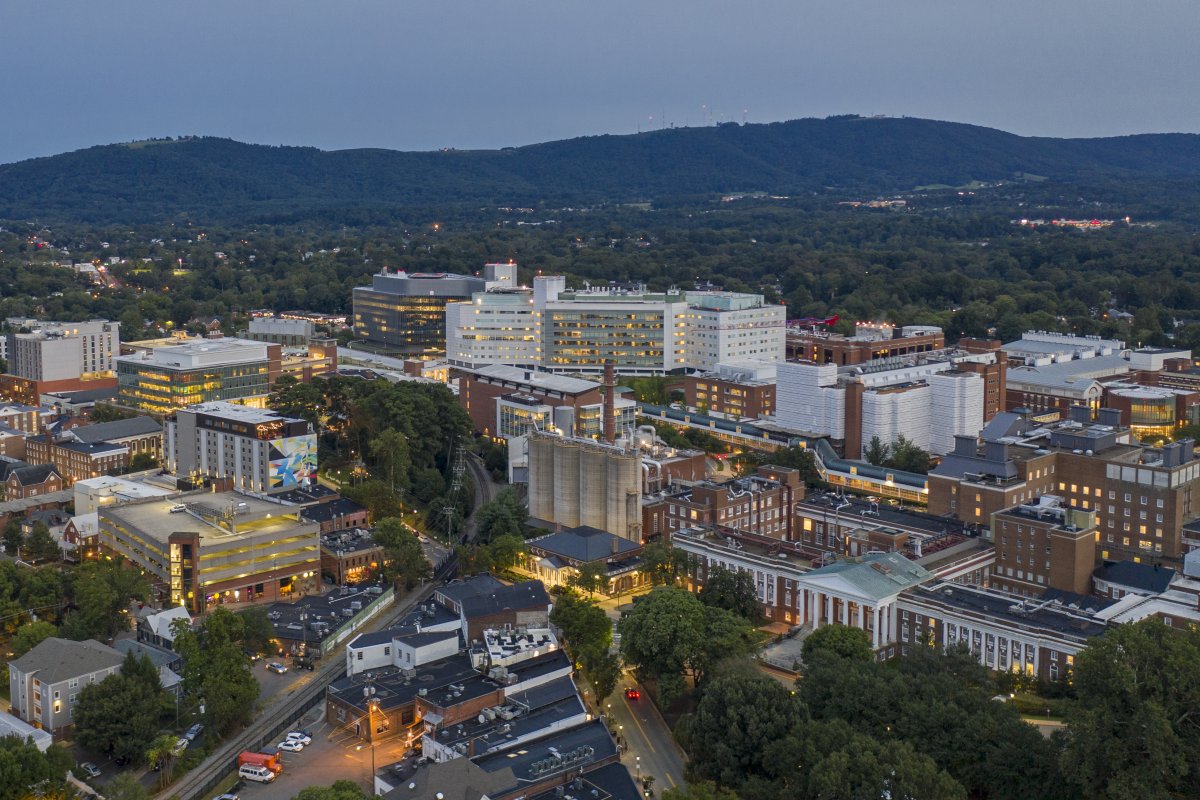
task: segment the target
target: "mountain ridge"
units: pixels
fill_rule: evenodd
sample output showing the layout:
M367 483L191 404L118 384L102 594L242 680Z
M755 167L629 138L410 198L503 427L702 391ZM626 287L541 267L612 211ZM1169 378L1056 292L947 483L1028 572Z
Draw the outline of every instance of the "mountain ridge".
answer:
M1080 139L1027 137L971 124L911 118L841 116L770 123L671 129L626 135L602 134L493 150L404 151L364 148L325 151L312 147L247 144L220 137L189 137L105 145L0 165L0 219L48 218L92 223L157 221L182 215L202 220L243 219L332 208L392 208L466 204L521 205L642 201L753 190L782 194L842 191L894 193L925 185L1011 180L1023 173L1061 182L1200 178L1200 134L1146 134Z

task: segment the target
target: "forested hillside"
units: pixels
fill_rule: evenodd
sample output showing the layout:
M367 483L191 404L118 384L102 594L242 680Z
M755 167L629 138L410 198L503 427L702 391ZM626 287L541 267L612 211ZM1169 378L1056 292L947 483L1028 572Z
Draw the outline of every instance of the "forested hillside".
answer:
M852 190L873 193L905 192L921 186L963 186L973 182L1040 181L1106 184L1117 181L1200 177L1200 135L1160 134L1101 139L1029 138L972 125L905 118L848 117L679 129L620 136L595 136L494 151L403 152L373 149L326 152L312 148L251 145L224 139L198 137L103 146L0 166L0 219L33 219L101 224L160 221L182 217L202 221L269 219L303 212L476 204L499 206L644 201L722 193L761 191L780 195Z

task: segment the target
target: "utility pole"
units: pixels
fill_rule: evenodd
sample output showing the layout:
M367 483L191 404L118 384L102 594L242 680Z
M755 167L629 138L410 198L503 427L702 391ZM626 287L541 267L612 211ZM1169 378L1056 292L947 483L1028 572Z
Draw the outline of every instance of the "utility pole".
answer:
M447 500L441 512L446 517L447 547L452 546L454 525L459 503L459 494L464 488L464 482L463 477L466 469L465 458L465 453L460 443L456 448L452 470L452 483L447 495Z

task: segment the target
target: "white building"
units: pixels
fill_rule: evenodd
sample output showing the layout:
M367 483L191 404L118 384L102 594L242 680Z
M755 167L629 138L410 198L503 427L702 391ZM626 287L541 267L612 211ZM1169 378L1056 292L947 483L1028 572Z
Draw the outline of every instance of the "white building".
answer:
M46 381L68 380L86 377L111 375L114 369L114 359L119 353L119 322L94 320L86 322L42 322L30 333L12 333L7 335L8 373L31 380Z
M688 369L711 370L721 363L744 361L778 362L785 358L786 306L765 304L762 295L726 292L687 292L688 309L685 319L685 361Z
M822 365L803 363L784 362L777 365L776 398L776 420L779 425L792 430L829 436L836 440L843 440L845 436L845 391L838 383L838 369L834 364Z
M983 426L985 383L980 375L956 370L953 359L914 364L885 365L881 367L819 365L808 363L781 363L777 365L776 422L782 427L805 433L827 436L838 442L859 442L864 449L876 435L885 444L893 444L900 435L937 456L953 450L955 435L977 435Z
M528 289L477 293L471 301L446 304L447 343L447 361L456 366L472 368L492 364L500 364L525 367L539 365L541 351L538 333L537 316L534 312L533 292Z
M536 277L533 289L515 288L478 292L469 300L446 305L447 358L454 366L473 367L490 364L538 367L556 372L601 373L605 360L612 360L620 374L661 374L678 368L712 370L718 363L732 361L782 361L785 350L786 307L766 303L761 295L721 292L649 292L643 289L601 287L568 292L563 276Z
M168 469L178 475L233 479L234 488L244 492L263 493L293 489L315 478L317 463L317 442L311 424L305 420L285 417L274 412L225 402L210 402L183 408L165 421L164 453Z

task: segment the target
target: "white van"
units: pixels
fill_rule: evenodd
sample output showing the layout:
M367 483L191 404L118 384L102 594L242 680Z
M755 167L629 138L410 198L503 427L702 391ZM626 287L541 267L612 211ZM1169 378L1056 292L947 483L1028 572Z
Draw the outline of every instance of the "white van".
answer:
M184 504L174 504L169 510L170 513L181 513L187 511L187 506Z
M239 777L256 782L268 783L274 780L276 776L274 772L265 767L251 764L245 764L239 768Z

